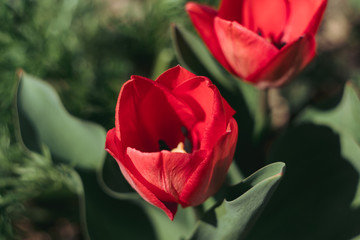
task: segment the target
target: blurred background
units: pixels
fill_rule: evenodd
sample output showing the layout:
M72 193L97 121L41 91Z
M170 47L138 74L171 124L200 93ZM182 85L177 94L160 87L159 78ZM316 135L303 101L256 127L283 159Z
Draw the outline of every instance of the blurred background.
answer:
M50 83L57 91L66 109L74 116L98 123L108 130L114 126L114 114L116 101L121 85L133 75L141 75L154 79L166 69L178 64L172 44L170 33L170 23L174 23L194 32L189 20L184 10L185 0L3 0L0 4L0 210L0 239L86 239L81 229L79 217L79 200L77 194L73 191L72 168L68 166L58 165L50 160L48 155L27 155L16 137L13 108L17 85L16 72L21 69ZM294 82L287 94L299 94L299 102L288 103L301 106L301 102L310 100L315 104L323 104L322 100L332 98L336 99L343 89L345 82L351 79L354 85L360 87L360 0L330 0L324 20L317 36L318 44L318 56ZM98 199L94 200L92 207L100 209L95 217L99 225L116 226L125 225L129 227L121 227L121 239L154 239L154 234L145 214L132 204L124 202L116 202L98 189ZM92 239L111 239L103 236L113 231L93 224L92 229ZM119 204L119 209L102 209L105 204ZM198 1L217 7L219 1L215 0ZM97 184L90 173L84 177ZM110 166L114 161L107 157ZM142 231L138 231L140 223Z

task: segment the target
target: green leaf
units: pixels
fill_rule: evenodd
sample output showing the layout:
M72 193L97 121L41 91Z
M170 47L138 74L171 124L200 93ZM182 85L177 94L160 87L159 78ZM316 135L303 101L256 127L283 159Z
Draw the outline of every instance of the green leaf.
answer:
M285 164L281 163L274 163L259 170L241 182L237 185L230 187L227 191L226 199L219 205L205 213L204 217L199 221L195 230L190 239L219 240L245 239L248 232L257 218L261 213L268 200L276 188L284 172Z
M297 122L312 122L318 124L325 125L330 127L340 134L345 134L354 138L359 145L360 143L360 100L357 95L355 88L349 83L345 87L344 91L343 96L340 102L337 106L330 110L326 111L319 110L315 108L308 108L297 120Z
M136 205L132 202L128 201L123 201L113 198L110 190L104 192L102 179L99 179L97 175L102 169L105 156L104 144L105 142L105 132L103 128L95 124L83 121L72 116L66 111L54 89L47 83L24 73L20 72L19 76L20 80L17 96L17 111L19 126L20 139L26 147L32 151L41 152L41 146L44 144L48 147L54 159L63 162L76 166L81 178L83 186L83 190L79 191L81 216L81 219L91 238L92 239L103 239L106 232L106 239L119 239L119 237L127 239L134 237L140 239L154 239L153 232L144 212ZM127 199L140 199L136 193L125 193L121 195ZM138 224L142 225L142 231L138 231ZM99 224L99 219L100 219L107 224ZM84 236L87 236L87 232L83 231ZM119 173L118 166L114 166Z
M19 81L16 102L16 110L19 129L19 139L30 151L41 152L41 145L44 144L49 148L53 159L57 161L65 162L80 168L89 169L96 169L100 168L105 157L104 142L105 144L105 130L99 125L81 120L72 116L66 111L54 89L47 83L20 71L18 75Z
M350 162L360 176L360 103L360 99L359 99L357 86L355 81L352 83L348 82L345 86L342 97L337 105L331 109L326 111L322 111L314 108L309 108L299 117L298 122L308 123L309 122L330 127L334 131L339 134L341 154L344 158ZM355 192L355 196L352 201L351 207L360 209L360 187ZM360 177L357 184L360 186Z
M309 228L311 222L305 225L305 220L297 213L292 213L297 220L293 224L308 230L297 233L300 239L311 237L318 239L342 239L341 231L336 229L342 229L343 235L349 238L360 234L360 230L356 230L360 224L360 187L360 143L360 102L356 82L352 83L348 82L345 86L343 93L338 100L336 105L330 104L332 107L325 110L313 107L308 107L296 120L297 125L286 135L286 140L280 139L283 143L282 148L287 149L293 153L294 157L286 156L287 159L294 159L294 161L299 161L299 166L293 167L298 171L308 171L305 167L301 167L300 162L307 162L314 165L313 169L326 169L326 172L320 171L313 175L310 174L312 181L317 182L308 192L300 191L304 198L322 199L320 206L315 203L300 203L308 208L300 214L312 219L322 219L316 231ZM283 235L273 236L278 239L286 239L297 230L290 227L286 227L289 231L284 231ZM303 150L300 154L296 154L300 146L295 146L290 143L295 141L302 145ZM282 151L276 150L277 154L274 160L282 159L281 154L284 154L285 150ZM305 129L305 133L309 133L308 137L297 132L297 128ZM290 216L285 213L291 214L290 210L285 210L283 218L289 220ZM328 212L325 216L322 212L324 205L328 207ZM320 129L326 129L333 131L331 135ZM305 124L317 124L312 126L313 130L306 130L312 125L306 125ZM297 200L291 199L290 202L296 204ZM285 194L285 190L281 191L281 186L279 194ZM337 212L329 209L342 209ZM314 189L320 182L322 186ZM328 179L326 183L319 179ZM331 215L332 221L326 218ZM331 185L332 191L327 192ZM297 173L289 173L290 176ZM321 189L321 195L319 195L319 189ZM282 195L281 199L287 199ZM343 221L348 224L342 225ZM313 144L310 150L310 144ZM256 239L261 236L257 235ZM291 228L294 232L290 232Z
M163 211L147 203L142 204L142 206L145 211L150 219L155 231L156 239L161 240L176 240L183 239L187 235L194 225L196 221L195 214L191 207L183 209L184 208L179 207L175 217L173 221L168 218Z
M359 204L360 154L359 146L352 137L345 134L338 135L331 127L318 125L311 123L305 123L293 126L284 131L272 145L269 156L269 161L283 161L286 165L286 173L273 196L248 237L249 240L265 239L292 240L312 239L325 240L341 240L350 239L360 234L360 208Z

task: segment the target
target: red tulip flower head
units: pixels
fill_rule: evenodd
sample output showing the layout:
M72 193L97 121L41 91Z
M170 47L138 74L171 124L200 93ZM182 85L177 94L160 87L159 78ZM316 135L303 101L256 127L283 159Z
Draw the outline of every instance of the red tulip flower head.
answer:
M279 86L283 84L300 71L310 62L315 55L315 35L317 31L328 0L222 0L218 12L210 7L191 2L186 5L186 9L195 27L203 40L216 59L229 71L235 75L262 88Z
M163 210L172 221L179 203L182 207L199 205L218 190L224 181L235 151L238 132L237 124L233 117L234 111L221 95L217 88L205 77L196 76L178 65L160 75L155 81L139 76L134 76L122 86L116 106L115 127L108 131L106 139L106 149L116 160L124 176L133 188L147 201Z

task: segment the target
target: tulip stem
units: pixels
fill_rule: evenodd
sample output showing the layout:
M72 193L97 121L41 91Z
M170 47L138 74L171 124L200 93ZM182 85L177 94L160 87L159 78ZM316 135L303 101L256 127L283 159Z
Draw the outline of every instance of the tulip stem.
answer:
M268 99L268 105L269 111L268 116L269 114L270 118L271 129L276 131L277 130L283 129L288 123L289 122L290 114L289 104L285 97L284 97L279 89L274 88L270 89L269 88Z
M256 112L255 129L255 140L258 142L261 138L264 132L265 131L266 131L269 126L271 119L270 121L269 111L270 111L268 99L268 89L263 89L265 90L260 90L259 93L258 98L259 106Z

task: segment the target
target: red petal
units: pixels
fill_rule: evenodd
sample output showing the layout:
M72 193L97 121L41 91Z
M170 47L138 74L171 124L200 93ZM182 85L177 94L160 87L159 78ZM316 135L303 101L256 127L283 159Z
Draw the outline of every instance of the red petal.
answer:
M122 146L117 136L116 137L116 132L115 128L111 129L107 132L105 147L106 151L107 151L115 158L120 158L122 154Z
M242 14L245 12L244 9L245 6L244 6L248 0L240 0L236 1L232 0L222 0L219 8L218 15L221 18L231 21L236 21L241 24L243 23L243 18Z
M213 55L219 62L223 66L230 71L233 72L224 55L220 47L219 41L216 36L214 28L214 19L217 15L217 11L207 6L198 4L193 2L186 3L186 10L188 13L194 26L210 51Z
M285 42L290 42L294 41L306 32L315 35L318 29L321 20L325 10L327 2L327 0L290 0L290 16L287 25L285 29L283 40Z
M315 38L311 35L306 35L298 39L297 41L282 48L278 55L277 55L263 68L249 77L247 80L251 82L256 83L260 88L273 87L279 86L283 84L290 79L304 68L312 59L315 55Z
M197 76L179 65L178 65L174 67L170 69L169 69L160 75L155 81L164 86L170 90L174 89L175 88L188 80L194 77L196 77Z
M144 179L135 167L127 155L121 153L121 144L115 133L115 129L111 129L107 134L106 141L106 150L116 159L122 173L131 186L147 201L157 207L163 210L172 221L177 210L177 204L175 200L172 196L161 190L157 188Z
M208 149L212 147L226 130L227 120L228 115L233 114L234 112L229 105L225 105L219 91L210 81L210 80L204 77L197 77L189 80L176 88L173 93L179 98L180 98L192 108L198 122L191 131L194 146L192 147L195 149Z
M320 5L319 7L312 18L305 32L308 33L315 35L317 32L321 21L326 8L327 2L327 0L322 0Z
M228 169L232 161L236 147L238 132L238 127L234 118L231 118L227 127L228 128L226 132L219 140L216 144L208 157L203 161L201 163L188 180L183 190L180 195L180 202L183 207L199 205L209 197L216 193L224 182Z
M222 100L225 111L226 117L226 120L224 121L229 122L230 118L234 117L233 116L236 112L223 97Z
M181 129L184 125L187 129L191 129L196 120L190 108L179 100L163 87L160 86L155 82L151 80L137 76L133 76L131 80L124 84L120 93L117 105L115 122L116 128L119 133L119 137L125 146L128 146L144 152L154 152L159 151L159 140L163 140L171 149L176 147L178 143L184 139Z
M166 195L162 195L158 198L163 201L174 201L178 202L178 195L182 190L185 184L201 162L205 159L206 151L197 151L192 154L184 153L170 152L165 150L160 152L152 153L144 153L128 147L127 153L135 167L144 179L156 187L171 195L171 199Z
M216 17L215 20L215 28L218 39L220 39L221 48L225 56L232 68L239 77L244 78L258 70L260 66L264 65L278 53L278 49L269 42L264 39L253 32L245 28L236 22L229 21Z
M240 23L245 27L249 29L265 38L269 38L275 41L279 41L282 36L284 28L289 16L289 4L287 0L264 0L260 1L248 0L243 0L243 7L241 13L242 19Z

